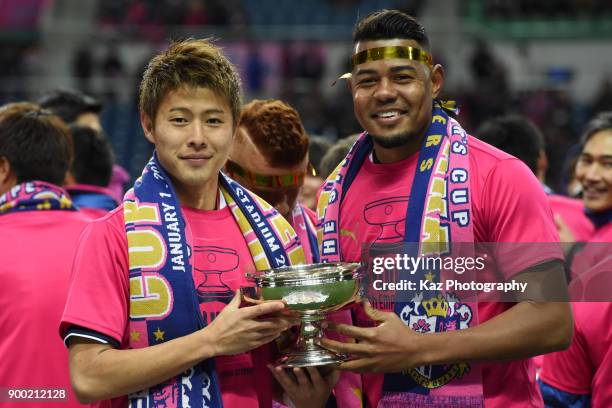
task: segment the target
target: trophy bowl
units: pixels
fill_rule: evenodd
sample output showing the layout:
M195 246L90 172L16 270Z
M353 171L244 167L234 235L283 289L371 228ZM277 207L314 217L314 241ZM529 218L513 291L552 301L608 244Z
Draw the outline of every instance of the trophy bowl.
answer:
M255 301L283 301L291 312L299 316L301 320L299 336L295 344L288 350L282 354L275 364L285 368L296 367L319 366L334 364L338 364L346 360L348 356L325 349L318 344L322 336L321 321L325 319L326 314L339 310L355 300L359 292L362 273L359 263L317 263L319 264L302 265L271 269L247 274L247 279L255 284L254 293Z

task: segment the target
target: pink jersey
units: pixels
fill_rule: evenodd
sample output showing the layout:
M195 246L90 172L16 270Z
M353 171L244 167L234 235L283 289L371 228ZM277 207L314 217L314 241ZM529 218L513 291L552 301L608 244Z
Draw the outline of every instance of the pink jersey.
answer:
M584 203L580 200L554 194L548 195L548 196L548 198L553 214L560 216L569 228L577 242L583 242L588 241L593 234L594 230L594 226L584 213Z
M607 223L607 224L597 229L593 234L589 242L602 243L612 243L612 223Z
M480 242L558 242L558 236L547 199L539 183L530 170L519 160L477 139L469 137L470 151L471 199L475 241ZM361 259L362 243L383 242L400 242L405 235L404 226L412 180L407 179L406 174L414 175L418 156L416 154L406 159L392 164L374 164L371 159L366 159L343 201L340 211L340 233L342 261L357 261ZM542 399L535 381L535 368L530 358L506 363L494 363L482 364L482 373L485 402L487 406L521 407L530 406L542 406ZM529 267L547 260L563 258L560 249L551 247L548 251L539 249L529 256L506 254L502 260L496 259L504 277L509 278ZM369 374L364 377L364 384L370 406L376 406L382 389L382 375ZM514 306L509 303L480 303L478 309L480 324Z
M93 222L83 235L74 267L75 274L62 322L61 332L65 333L69 326L76 325L98 332L115 340L124 349L128 345L128 334L129 297L127 243L124 224L123 205L104 217ZM202 314L206 323L210 323L230 301L239 287L248 285L244 273L256 270L243 236L228 207L212 211L197 210L183 207L183 213L192 236L192 272ZM251 352L234 356L225 356L214 358L219 379L224 407L258 407L256 383L264 376L272 376L264 365L254 373Z
M572 343L568 349L563 351L545 355L543 359L543 365L540 375L542 381L560 390L574 394L591 394L591 407L612 407L612 330L609 325L612 320L612 303L606 302L578 302L573 304L574 318L574 337Z
M79 236L89 221L88 217L78 212L53 210L49 211L30 211L0 215L0 242L1 254L0 280L2 287L0 298L0 327L4 328L0 344L0 387L48 389L64 389L68 397L67 401L57 402L50 401L6 402L0 402L0 406L39 407L79 407L70 385L68 361L68 353L57 333L57 326L60 320L68 292L72 263Z
M603 295L604 299L596 299L592 297L593 292L591 291L591 297L587 296L577 295L576 289L575 285L580 285L579 291L583 291L586 285L590 285L591 289L599 284L593 279L606 265L601 262L610 258L610 248L609 244L612 243L612 223L608 223L603 226L595 230L585 246L576 252L573 258L571 268L571 275L572 281L570 287L572 298L574 300L584 299L585 300L607 300L609 296ZM612 281L609 274L599 276L604 292ZM608 268L602 272L610 272ZM580 276L581 282L577 281Z
M609 382L612 377L612 331L608 329L612 318L612 304L608 302L574 302L573 306L574 314L574 337L569 348L565 351L544 355L543 366L540 374L542 381L560 390L575 394L592 394L592 407L603 407L612 406L612 387ZM573 299L583 298L597 300L609 300L611 257L609 246L612 241L612 223L608 223L595 231L586 246L575 255L572 270L574 277L570 285L570 294Z

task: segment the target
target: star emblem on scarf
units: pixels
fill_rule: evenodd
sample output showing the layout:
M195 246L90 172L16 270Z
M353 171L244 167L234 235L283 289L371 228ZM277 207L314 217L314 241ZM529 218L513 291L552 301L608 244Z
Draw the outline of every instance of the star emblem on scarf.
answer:
M159 326L156 331L153 333L156 341L164 341L164 338L165 332L160 330Z
M51 203L48 201L44 201L43 203L37 204L37 209L40 210L50 210L51 208Z
M133 342L138 342L140 341L140 337L141 333L135 330L132 330L130 334L131 340Z
M0 207L0 213L5 212L13 208L14 207L14 203L13 202L9 202L1 206Z
M71 208L72 204L72 201L68 198L66 196L62 196L60 199L60 204L61 208Z
M428 273L424 275L425 280L432 282L433 282L434 276L434 275L431 271L429 272Z

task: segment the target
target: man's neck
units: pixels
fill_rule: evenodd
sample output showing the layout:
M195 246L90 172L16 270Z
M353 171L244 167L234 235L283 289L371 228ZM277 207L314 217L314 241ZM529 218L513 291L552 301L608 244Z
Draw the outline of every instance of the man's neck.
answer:
M422 142L422 137L412 143L407 144L403 146L388 148L383 147L374 142L374 153L375 163L387 164L397 162L405 159L411 156L420 150L421 140Z
M186 186L175 186L175 189L179 198L181 205L200 210L214 210L217 208L218 196L218 180L216 177L213 181L197 188Z

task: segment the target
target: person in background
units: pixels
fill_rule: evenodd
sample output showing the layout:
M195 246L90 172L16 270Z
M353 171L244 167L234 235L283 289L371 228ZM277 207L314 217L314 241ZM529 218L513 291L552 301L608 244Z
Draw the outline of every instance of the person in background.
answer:
M304 247L308 263L318 262L318 248L316 234L314 212L298 202L298 194L310 169L308 152L309 136L305 131L297 111L280 100L255 100L243 106L237 128L236 136L225 167L227 174L274 206L279 212L295 229Z
M612 299L610 295L610 288L612 281L612 252L610 248L612 241L612 112L602 112L587 124L581 140L582 147L576 167L576 177L582 186L584 203L589 217L597 228L586 246L576 253L572 266L573 278L570 288L573 302L574 320L574 338L569 348L565 351L544 355L540 377L540 385L546 405L552 407L612 407L612 388L609 383L612 376L612 333L610 329L612 318Z
M305 252L307 263L318 263L319 259L314 213L297 200L298 190L302 184L310 166L308 152L309 138L303 127L298 112L287 104L279 100L255 100L242 107L235 140L225 167L229 175L273 205L289 221L296 231ZM352 407L359 405L352 389L360 389L359 377L351 373L343 373L334 390L334 395L339 406ZM296 382L282 370L276 368L272 371L279 383L284 384L290 398L295 399L304 384L315 387L305 376L299 380L307 379L305 383ZM349 312L341 311L330 317L340 322L350 322ZM296 374L303 375L298 369ZM328 376L336 375L331 372Z
M96 99L91 96L75 90L66 90L55 90L44 94L39 98L38 102L43 108L48 109L61 118L68 124L77 124L91 127L99 132L103 131L100 119L100 113L102 110L102 104Z
M69 90L68 89L51 91L43 95L38 101L41 106L52 111L63 119L69 125L74 124L88 126L103 134L103 129L101 124L100 115L102 108L102 104L96 99L91 96L75 90ZM112 193L116 201L120 202L123 198L124 186L131 179L128 173L120 164L114 163L112 169L112 173L110 181L107 187Z
M326 178L330 175L343 160L346 156L351 147L359 137L359 134L355 135L352 135L346 138L340 139L331 147L321 160L321 175Z
M517 115L508 115L491 119L481 125L475 135L479 139L523 161L537 177L540 181L546 193L554 215L561 242L576 241L586 242L593 234L594 228L592 223L584 213L585 208L582 201L556 194L544 184L547 163L543 136L536 126L527 119ZM566 235L569 229L571 236Z
M0 291L0 326L5 330L0 345L0 384L4 387L3 398L7 398L6 389L22 390L26 389L49 390L50 394L40 395L45 400L3 399L6 406L35 407L55 403L67 408L80 406L70 387L67 351L57 336L57 327L66 301L75 249L80 235L90 219L75 208L65 190L60 187L70 166L73 154L70 131L61 119L37 105L29 103L14 103L0 107L0 232L0 257L2 261L0 272L2 287Z
M92 127L80 125L71 125L70 128L73 139L75 156L71 167L64 184L74 203L80 210L94 218L101 217L120 204L106 186L109 184L112 175L113 157L111 148L106 138Z
M519 295L514 303L488 302L458 304L444 293L408 300L393 297L376 301L377 309L366 303L356 310L356 326L328 323L328 330L353 338L354 343L322 339L322 346L353 356L351 360L338 366L341 370L363 373L365 404L371 407L429 406L474 406L537 407L542 405L531 356L566 348L571 341L572 319L569 304L545 301L536 282L544 277L561 285L565 282L559 239L545 193L532 172L521 161L468 135L453 117L456 113L453 104L438 99L444 83L444 69L433 61L424 27L414 18L396 10L380 10L357 21L353 34L352 72L345 75L353 98L355 115L365 131L321 189L317 214L321 231L321 261L361 261L363 249L384 243L419 243L419 251L410 256L439 255L433 247L465 243L496 242L527 243L532 252L526 257L525 244L517 245L487 261L496 263L505 280L513 279L527 284L529 290ZM440 271L415 270L425 281L438 282ZM388 277L395 284L411 277L412 271L403 270ZM564 296L563 286L553 295ZM533 242L542 243L535 252Z
M320 136L310 136L308 154L310 164L314 170L307 172L303 185L298 194L298 202L302 205L314 211L316 209L317 199L317 193L324 181L324 176L321 175L321 162L323 157L331 146L331 143L326 139Z

